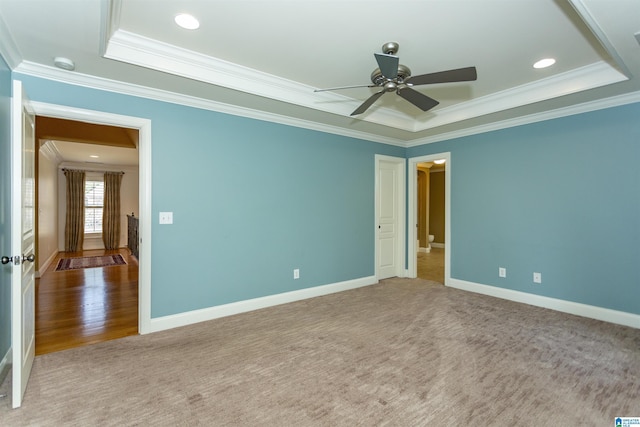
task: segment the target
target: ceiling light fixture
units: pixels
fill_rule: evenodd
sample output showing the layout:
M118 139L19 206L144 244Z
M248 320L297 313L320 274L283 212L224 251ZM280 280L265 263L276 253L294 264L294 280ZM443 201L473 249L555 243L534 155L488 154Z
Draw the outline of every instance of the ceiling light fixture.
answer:
M200 24L198 20L193 16L189 14L183 13L175 16L174 20L175 20L176 24L185 29L194 30L199 28Z
M534 63L533 67L537 69L545 68L555 64L556 60L552 58L545 58Z
M99 156L97 155L91 155L88 157L95 158L99 158Z
M437 159L439 160L434 160L434 163L440 165L440 164L444 164L446 161L446 159Z
M73 61L70 59L63 57L55 57L54 60L54 65L59 68L62 69L69 71L73 71L75 69L75 65Z

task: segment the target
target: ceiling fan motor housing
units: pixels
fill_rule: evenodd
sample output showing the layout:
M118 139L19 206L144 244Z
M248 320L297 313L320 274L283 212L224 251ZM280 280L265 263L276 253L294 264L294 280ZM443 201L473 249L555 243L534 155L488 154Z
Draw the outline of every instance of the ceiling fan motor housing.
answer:
M402 84L407 78L411 76L411 70L407 66L400 64L398 67L398 72L397 77L392 81L396 81L398 84ZM374 85L383 87L388 80L381 72L380 68L376 68L371 75L371 80Z

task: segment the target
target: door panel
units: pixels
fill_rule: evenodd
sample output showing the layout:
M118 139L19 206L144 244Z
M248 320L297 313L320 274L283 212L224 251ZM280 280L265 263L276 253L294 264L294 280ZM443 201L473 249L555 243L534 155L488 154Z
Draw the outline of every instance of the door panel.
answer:
M12 405L15 409L21 405L35 355L35 265L33 256L35 252L35 237L34 233L35 209L35 120L20 81L13 81L12 113L12 193L11 197L12 209L12 249L14 261L12 276L12 391Z
M377 249L377 276L379 280L400 275L402 258L400 254L402 238L400 228L400 184L403 177L401 163L394 161L378 160L378 193L377 220L378 224Z

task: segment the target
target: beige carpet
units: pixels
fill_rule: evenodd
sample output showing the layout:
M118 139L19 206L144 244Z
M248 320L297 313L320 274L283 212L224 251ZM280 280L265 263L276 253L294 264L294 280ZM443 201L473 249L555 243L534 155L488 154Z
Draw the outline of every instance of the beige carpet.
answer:
M29 425L116 426L120 425L287 426L611 426L615 416L640 416L640 330L600 322L448 288L425 280L389 279L381 284L144 336L135 336L37 357L22 409L10 410L8 399L0 400L0 425Z

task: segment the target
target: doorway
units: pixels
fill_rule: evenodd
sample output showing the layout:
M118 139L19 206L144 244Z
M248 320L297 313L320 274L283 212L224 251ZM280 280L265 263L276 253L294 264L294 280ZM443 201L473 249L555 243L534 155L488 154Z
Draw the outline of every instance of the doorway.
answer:
M138 130L41 116L36 116L37 169L36 194L38 205L36 225L38 279L36 283L35 317L36 355L62 350L122 337L138 333L138 261L127 249L127 213L139 216ZM84 243L76 252L65 252L66 178L63 172L64 168L85 170L88 192L84 198L100 205L85 208ZM103 175L108 172L121 172L119 239L118 249L106 250L102 241L101 226ZM126 264L82 269L58 270L58 264L80 259L105 259L116 255Z
M52 104L33 102L33 108L37 116L47 117L56 119L73 120L84 123L112 126L138 131L138 157L139 161L138 172L138 183L139 233L138 242L139 246L137 292L138 296L137 327L138 333L143 334L151 332L151 297L150 282L151 268L150 264L151 252L151 120L142 118L121 115Z
M419 277L448 285L450 278L451 233L450 220L450 196L451 158L450 153L439 153L409 159L408 222L412 224L408 237L408 267L409 277L415 278Z

